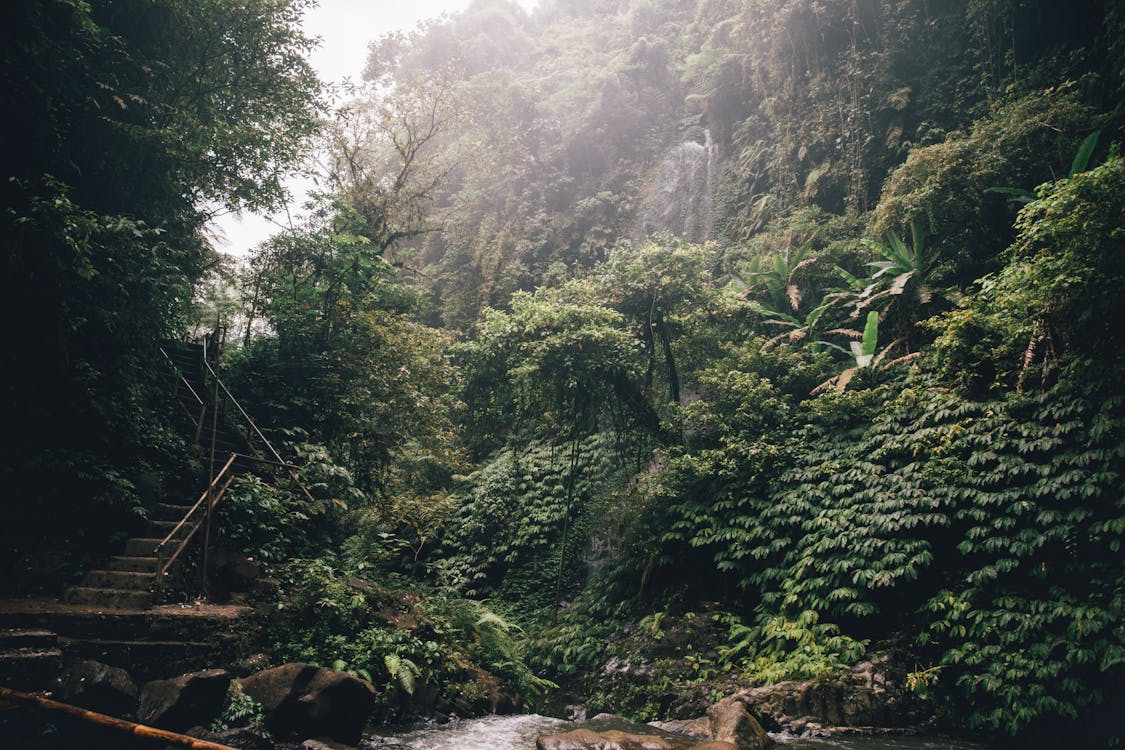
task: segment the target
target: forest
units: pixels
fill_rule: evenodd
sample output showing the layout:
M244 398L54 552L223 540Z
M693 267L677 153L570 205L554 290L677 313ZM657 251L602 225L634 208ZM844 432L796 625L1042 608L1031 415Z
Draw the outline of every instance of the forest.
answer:
M423 695L464 715L497 710L498 695L520 710L558 711L569 702L643 721L692 718L737 689L833 678L868 660L887 664L919 711L945 730L1021 747L1118 747L1125 696L1125 159L1125 5L1103 0L541 0L531 11L510 0L475 0L467 10L372 40L362 81L345 87L321 83L306 58L318 42L300 29L310 0L13 0L0 9L7 144L2 159L5 343L0 351L5 421L4 596L57 593L114 552L167 495L197 495L208 469L168 392L162 342L220 331L222 379L299 475L305 491L249 473L236 477L215 512L215 544L253 558L277 585L258 612L256 648L279 662L307 662L360 675L378 689L379 718L410 719ZM205 228L218 213L281 208L287 175L315 163L323 178L303 218L238 258L217 251Z

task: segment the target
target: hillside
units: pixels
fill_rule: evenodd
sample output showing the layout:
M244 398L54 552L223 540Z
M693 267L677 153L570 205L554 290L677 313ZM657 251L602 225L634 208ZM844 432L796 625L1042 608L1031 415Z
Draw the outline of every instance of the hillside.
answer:
M643 720L694 719L725 694L758 695L756 710L794 732L815 721L935 729L1026 747L1116 747L1125 681L1125 404L1123 359L1125 10L1106 0L1060 3L1008 0L543 0L532 12L504 0L477 0L467 10L373 42L363 85L332 103L279 60L308 44L285 15L255 70L277 108L247 90L241 116L207 98L161 102L151 116L120 105L110 125L78 94L24 117L25 134L65 109L75 120L53 130L79 154L84 124L96 123L113 159L92 166L28 154L7 213L20 309L47 310L8 358L17 377L5 393L21 424L83 422L73 438L30 441L7 470L42 504L22 510L19 527L48 531L13 540L14 591L64 582L112 550L109 529L150 513L161 492L201 473L155 376L155 343L194 327L226 332L223 377L309 490L244 476L232 484L215 524L219 546L254 559L277 584L255 643L274 661L306 661L365 676L378 688L380 719L517 707L559 711L569 701ZM328 187L305 222L264 242L239 266L200 244L196 195L252 207L275 199L273 178L305 148L324 160ZM71 32L89 58L154 100L165 90L147 74L192 69L195 57L128 26L106 3L92 3L96 28L118 29L115 43L79 23ZM830 692L879 674L893 708L834 718L774 711L770 691L790 680ZM167 171L153 175L129 158L142 144ZM72 526L50 518L78 507ZM167 62L143 65L135 47ZM49 86L20 89L39 102Z

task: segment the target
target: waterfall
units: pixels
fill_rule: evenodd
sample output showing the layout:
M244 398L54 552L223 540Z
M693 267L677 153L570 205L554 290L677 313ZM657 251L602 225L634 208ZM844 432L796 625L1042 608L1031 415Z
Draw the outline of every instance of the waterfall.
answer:
M712 196L717 149L707 128L703 130L703 144L695 140L688 140L673 147L650 177L642 194L638 216L637 234L642 238L661 231L695 242L705 242L709 237Z

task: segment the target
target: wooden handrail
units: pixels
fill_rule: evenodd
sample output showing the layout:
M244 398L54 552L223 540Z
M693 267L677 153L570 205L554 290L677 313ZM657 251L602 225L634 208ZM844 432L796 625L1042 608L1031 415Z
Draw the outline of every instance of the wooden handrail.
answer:
M199 396L189 382L183 375L176 366L174 362L163 347L159 347L159 350L172 367L176 370L176 373L179 377L181 382L186 386L188 390L195 399L198 405L202 406L204 403L203 399Z
M162 541L157 547L157 551L170 541L180 529L195 512L204 502L210 493L228 471L239 454L232 453L220 471L201 495L199 499L189 510L184 517Z
M279 463L285 463L280 455L235 398L211 366L209 362L204 361L204 365L226 396L239 412L246 422L258 437L262 441L273 457Z
M169 569L197 532L202 526L206 519L201 519L187 534L173 553L164 564L162 570L157 573L161 576ZM228 487L235 477L228 477L219 490L214 496L211 506L213 509ZM159 565L160 556L158 553L158 567Z
M212 511L233 480L232 466L237 459L245 459L283 468L289 476L292 488L299 489L307 500L315 506L316 502L295 471L298 467L285 461L226 386L208 359L206 344L203 350L201 373L210 392L205 402L179 370L165 349L160 346L160 351L179 376L181 381L202 408L200 418L195 420L197 441L203 428L203 415L208 408L212 408L210 472L215 464L215 436L217 432L216 421L219 415L220 389L226 402L232 404L248 427L248 431L240 425L230 422L229 426L241 433L252 455L233 453L208 485L199 499L154 550L156 558L156 579L154 588L159 594L168 571L199 530L206 524L203 546L203 559L200 570L202 578L201 588L206 590L206 572ZM270 457L260 457L253 441L255 434ZM171 554L167 554L175 539L187 526L191 526L178 542ZM206 519L196 518L201 508L207 511ZM275 483L279 476L272 471ZM181 403L186 412L188 406Z
M292 482L310 502L315 504L315 500L294 471L296 467L284 461L280 455L261 431L253 420L243 408L208 362L204 359L204 364L207 370L229 400L235 407L249 426L267 448L278 466L286 468ZM263 458L258 461L268 462Z
M197 522L179 543L174 552L165 561L164 549L205 503L211 498L209 504L212 509L217 504L235 477L229 476L231 468L239 454L232 453L222 468L201 495L199 499L161 542L156 547L154 551L157 561L155 588L158 592L161 588L167 571L186 547L202 524L203 520ZM218 492L214 491L218 487Z
M136 737L195 750L236 750L228 746L128 721L40 696L23 692L0 686L0 698L17 703L27 704L50 711L65 713L82 721Z

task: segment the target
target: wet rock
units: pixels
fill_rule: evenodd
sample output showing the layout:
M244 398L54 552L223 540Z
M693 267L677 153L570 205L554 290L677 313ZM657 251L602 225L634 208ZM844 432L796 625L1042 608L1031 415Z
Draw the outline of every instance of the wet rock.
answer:
M845 673L827 678L805 681L788 681L743 691L736 696L750 707L767 729L791 731L795 733L819 732L828 727L887 727L894 728L915 727L927 721L932 713L905 685L905 680L897 676L886 659L860 663Z
M358 742L376 700L376 691L370 683L347 673L333 671L312 665L291 663L257 673L241 680L243 691L262 704L267 728L281 736L324 737L354 745Z
M597 732L587 729L578 729L565 733L539 736L536 742L536 750L689 750L693 744L689 742L680 742L656 735L645 735L628 733L618 730L612 730Z
M141 689L138 719L141 723L180 732L195 726L208 724L222 712L232 675L225 670L213 669L183 675L175 678L148 682Z
M708 713L711 729L711 736L715 741L732 743L737 750L766 750L775 744L759 723L749 711L744 703L733 695L715 704Z
M353 750L352 746L330 740L320 739L307 739L299 745L300 750Z
M234 728L216 732L201 728L190 729L186 734L196 738L242 750L278 750L278 744L267 732L262 726L247 726Z
M710 719L706 716L691 720L649 721L649 725L667 732L684 735L693 739L703 741L711 739L711 730Z
M62 678L62 697L64 701L94 711L118 717L133 714L137 707L138 695L138 688L126 670L108 665L92 660L83 660L74 663L66 670Z

